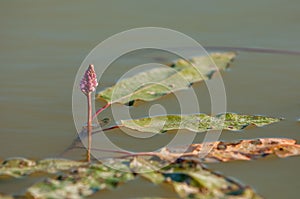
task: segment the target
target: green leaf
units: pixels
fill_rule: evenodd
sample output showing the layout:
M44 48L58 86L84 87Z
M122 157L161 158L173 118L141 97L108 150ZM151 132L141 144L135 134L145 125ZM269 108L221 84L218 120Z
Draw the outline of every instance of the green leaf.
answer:
M63 159L47 159L36 162L36 161L23 158L12 158L5 160L1 163L0 168L0 176L4 176L19 177L32 174L33 173L41 172L46 173L55 173L59 171L66 170L70 169L71 168L83 165L87 164L86 163Z
M143 158L139 157L135 157L131 162L130 167L134 172L139 173L139 175L143 177L156 184L159 184L163 182L164 181L164 177L159 171L161 167L159 165L155 165L159 163L158 162L146 160Z
M162 133L169 130L181 129L185 129L196 132L204 132L210 130L227 130L236 131L241 130L249 126L256 126L260 127L269 124L280 121L281 119L269 117L261 116L241 115L233 113L228 113L224 114L220 114L214 117L204 114L180 115L154 116L154 117L137 119L133 120L121 120L121 126L143 132Z
M30 166L47 165L52 168L51 170L58 165L56 171L60 171L54 176L46 179L28 188L26 193L26 197L33 198L83 198L103 189L113 189L122 183L132 180L138 175L142 176L157 185L164 183L168 184L173 187L181 198L226 198L230 199L239 198L260 198L252 189L242 186L236 182L202 167L201 163L189 160L178 159L175 163L171 163L164 167L161 167L165 162L159 159L152 159L140 157L134 158L118 159L110 159L105 163L113 164L117 170L100 163L84 164L77 162L79 164L74 164L75 161L70 161L71 165L67 164L68 160L64 160L63 165L61 159L55 160L56 159L35 162L30 160L20 158L5 164L18 168L20 170L26 170ZM49 171L46 167L42 167L45 173ZM21 164L26 166L20 167L20 162L25 162ZM68 166L69 170L65 170ZM5 168L9 169L10 167Z
M128 170L128 172L119 171L106 166L99 163L86 166L80 166L69 171L65 173L59 175L55 178L49 178L41 182L34 185L27 190L27 195L28 195L34 198L83 198L103 189L113 189L121 183L134 179L134 175ZM117 165L123 169L127 166L123 163L122 165ZM120 162L116 161L115 164L120 164Z
M163 68L158 68L139 73L132 77L122 80L112 87L106 89L97 94L96 98L100 98L105 100L109 103L118 103L127 104L136 100L149 101L155 100L163 96L179 90L189 88L191 84L208 79L216 72L216 68L214 64L221 70L226 68L236 55L234 52L227 52L225 53L213 53L208 56L202 56L193 58L188 62L184 60L177 60L171 67Z
M218 198L230 199L241 198L247 199L260 198L252 189L242 186L238 183L219 174L215 174L215 173L209 170L202 167L202 165L197 162L190 160L183 160L178 159L177 161L157 171L150 171L147 173L143 173L139 174L155 184L167 183L171 185L181 198L199 198L204 199L209 198L213 199ZM151 161L140 158L136 158L134 164L140 167L144 166L147 168L151 165L156 165L155 161L151 160ZM158 177L161 180L157 180Z
M237 198L261 198L253 190L245 188L236 182L221 175L204 168L196 162L190 161L183 161L181 160L172 164L166 168L162 171L168 183L172 184L175 190L179 195L180 197L185 198L225 198L223 199L230 198L232 199Z

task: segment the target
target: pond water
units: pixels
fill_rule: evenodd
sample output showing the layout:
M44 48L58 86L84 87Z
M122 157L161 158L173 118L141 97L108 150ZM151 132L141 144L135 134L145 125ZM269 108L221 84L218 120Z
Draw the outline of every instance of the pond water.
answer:
M88 3L77 0L71 2L49 1L12 0L0 2L0 53L0 111L0 158L19 156L38 159L56 156L70 144L77 134L73 123L71 101L73 84L76 73L85 56L100 42L114 34L135 27L154 26L174 29L187 34L205 46L221 46L258 47L300 51L299 1L287 1L271 0L262 2L257 0L244 2L229 1L219 2L173 1L92 1ZM299 81L300 77L299 56L248 52L240 52L230 70L222 73L227 95L227 111L248 114L258 114L286 118L281 122L261 128L253 128L239 133L223 132L220 139L229 140L263 137L285 137L300 140L300 102ZM267 198L297 198L298 194L300 174L298 170L300 163L300 157L292 157L287 159L270 158L247 162L236 162L217 164L209 164L208 167L240 181L255 188L259 194ZM141 178L137 181L127 184L112 192L107 191L98 193L92 197L114 198L140 196L147 194L155 196L175 196L170 187L156 187ZM132 57L124 57L108 71L100 89L113 84L130 66L134 66L137 60L145 63L157 61L157 55L145 52L144 56ZM0 181L0 192L9 193L22 193L26 187L40 179L36 178L27 180L16 180ZM176 112L176 99L171 95L154 103L142 104L131 111L138 116L148 114L148 110L153 104L158 103L167 106ZM210 113L210 104L205 84L197 84L192 87L197 91L201 112ZM114 141L134 148L138 140L129 137L118 130L113 130L111 137ZM158 138L154 138L156 143L162 143L172 137L170 132ZM201 142L204 136L198 134L194 142ZM78 159L78 154L72 153L69 157ZM182 91L180 95L185 95L187 91ZM109 116L109 111L102 113ZM153 147L149 142L149 148Z

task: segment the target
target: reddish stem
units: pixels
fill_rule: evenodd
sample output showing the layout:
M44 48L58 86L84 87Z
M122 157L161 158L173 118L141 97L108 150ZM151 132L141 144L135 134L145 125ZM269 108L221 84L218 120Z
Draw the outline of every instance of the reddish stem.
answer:
M112 104L108 103L106 105L96 111L96 113L94 114L92 118L93 120L103 111L111 105Z
M102 131L106 131L116 129L121 127L117 125L118 126L113 126L108 128L102 129Z
M87 161L90 162L91 158L91 153L92 137L92 107L91 92L87 94L88 108L88 115L87 122L88 138L88 144L87 157Z

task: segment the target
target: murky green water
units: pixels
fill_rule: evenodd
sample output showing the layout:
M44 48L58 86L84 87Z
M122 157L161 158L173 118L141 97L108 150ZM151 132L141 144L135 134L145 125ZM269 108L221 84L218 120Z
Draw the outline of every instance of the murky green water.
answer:
M114 34L134 27L153 26L171 28L182 32L192 37L205 46L226 46L259 47L293 50L300 50L299 1L287 1L283 2L278 0L237 2L237 1L212 2L180 1L101 1L84 2L80 1L65 2L57 1L19 1L13 0L0 3L0 110L0 159L15 156L23 156L33 158L54 157L71 143L76 134L71 111L71 99L73 83L77 70L85 56L101 41ZM228 103L228 111L249 114L261 114L287 118L283 121L267 127L250 129L241 133L223 133L221 139L227 140L262 137L288 137L300 140L300 125L297 121L300 116L300 104L299 81L300 75L299 56L280 55L240 52L230 71L223 73ZM223 164L210 164L209 167L250 185L267 198L297 198L299 186L299 171L300 161L299 157L285 159L271 158L248 162L235 162ZM115 198L147 195L164 196L173 196L170 187L156 187L141 179L121 187L115 192L96 193L95 197ZM11 193L20 193L27 186L36 181L32 180L20 180L0 181L0 192ZM111 85L127 68L131 61L125 57L123 61L126 65L112 68L103 83L104 86ZM202 113L210 111L207 91L203 83L193 87L197 90ZM125 145L134 146L137 142L115 129L112 139ZM174 96L161 99L160 103L171 107L176 104ZM135 109L137 115L145 113L150 104ZM155 59L150 56L137 57L146 63ZM169 139L173 135L165 133L157 142ZM195 141L201 142L204 135L198 135ZM146 189L138 192L137 189Z

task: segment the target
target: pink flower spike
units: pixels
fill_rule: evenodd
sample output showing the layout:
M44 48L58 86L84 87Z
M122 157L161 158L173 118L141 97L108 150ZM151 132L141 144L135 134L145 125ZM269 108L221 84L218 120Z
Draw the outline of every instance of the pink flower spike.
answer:
M98 83L96 75L94 68L94 65L90 64L83 77L80 83L80 88L82 92L86 95L88 95L90 93L95 91L97 86L98 86Z

